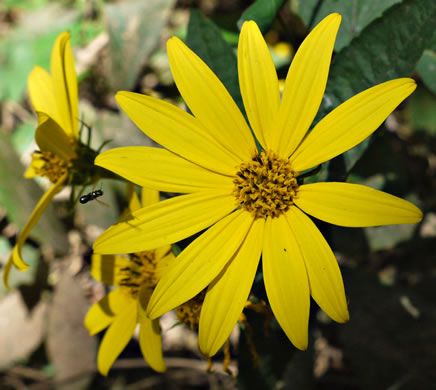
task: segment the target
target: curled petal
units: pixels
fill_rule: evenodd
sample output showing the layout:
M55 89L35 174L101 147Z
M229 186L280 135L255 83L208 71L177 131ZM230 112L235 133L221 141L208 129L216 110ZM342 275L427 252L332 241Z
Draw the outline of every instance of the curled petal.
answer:
M16 244L14 247L8 263L11 262L21 271L27 270L29 266L22 258L21 252L23 246L31 231L52 200L57 193L62 187L68 176L68 171L62 176L61 176L57 182L52 185L39 201L18 237ZM3 277L6 285L8 285L7 278L10 272L6 272Z

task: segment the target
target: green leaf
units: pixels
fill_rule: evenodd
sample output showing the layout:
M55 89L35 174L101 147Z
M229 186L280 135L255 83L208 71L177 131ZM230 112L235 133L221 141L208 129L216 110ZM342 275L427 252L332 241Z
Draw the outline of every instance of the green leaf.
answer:
M245 113L239 88L237 68L237 60L234 52L230 45L224 40L218 27L211 21L205 18L199 11L192 9L191 12L186 43L212 70L222 82L241 110Z
M404 0L403 2L392 7L381 18L377 19L364 29L364 31L336 56L332 65L323 103L318 114L317 119L321 118L340 104L357 93L382 82L401 77L410 77L414 70L417 63L423 52L429 46L434 30L434 21L436 17L436 3L432 0ZM367 144L363 143L345 154L345 172L349 170L366 150Z
M430 50L426 50L421 58L418 63L416 69L419 73L422 80L428 89L429 88L436 95L436 51Z
M410 98L408 108L409 108L411 123L414 130L423 130L433 135L436 135L436 97L429 92L425 87L419 86L415 92Z
M254 20L257 24L262 32L268 31L276 16L276 15L283 5L285 4L286 0L256 0L248 9L244 11L238 23L239 28L241 28L244 21L250 20Z
M348 45L353 38L360 34L361 31L374 20L379 17L389 8L395 4L400 3L402 0L359 0L355 1L345 0L324 0L321 5L313 21L313 27L321 21L325 17L331 13L336 12L342 14L342 23L335 44L335 49L338 51ZM297 3L297 11L300 15L306 24L310 24L316 1L301 1Z
M118 3L110 4L106 5L104 9L105 20L109 35L109 48L110 68L111 68L109 80L114 90L129 90L134 87L135 82L142 68L149 58L155 48L158 46L162 31L169 13L176 0L131 0Z

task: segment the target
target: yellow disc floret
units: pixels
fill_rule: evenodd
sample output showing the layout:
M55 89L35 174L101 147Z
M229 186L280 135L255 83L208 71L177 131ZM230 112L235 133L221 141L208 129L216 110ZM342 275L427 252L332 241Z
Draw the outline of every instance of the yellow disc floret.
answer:
M289 160L281 158L276 154L270 151L263 151L247 162L241 164L234 180L235 187L233 193L237 200L237 205L243 207L248 211L256 218L277 217L288 210L293 203L293 199L296 195L298 189L298 185L295 173L292 169Z
M193 298L185 303L179 306L175 310L179 321L183 323L193 330L198 330L200 315L202 306L205 296L206 290L203 290Z
M119 269L119 284L123 290L133 298L137 298L140 288L144 286L154 288L158 281L156 274L156 268L160 259L156 259L155 251L145 251L143 252L134 253L129 255L130 261L129 265Z
M32 166L37 176L47 177L52 183L57 182L72 166L71 162L66 161L54 153L45 151L40 153L39 151L32 154Z

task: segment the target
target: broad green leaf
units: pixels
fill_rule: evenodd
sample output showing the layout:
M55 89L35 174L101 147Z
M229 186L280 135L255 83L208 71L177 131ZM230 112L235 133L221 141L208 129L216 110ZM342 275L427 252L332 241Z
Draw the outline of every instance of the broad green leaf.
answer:
M429 45L434 32L434 21L436 17L436 3L432 0L404 0L403 2L392 7L385 12L382 18L376 19L369 25L345 48L335 57L331 68L325 96L317 118L322 118L327 113L352 96L372 86L395 78L411 76L419 59L424 51ZM349 170L366 150L366 144L362 143L350 151L345 153L344 173Z
M436 17L436 3L432 0L404 0L403 2L392 7L387 11L382 18L377 19L364 29L360 35L353 40L351 44L339 53L334 59L330 72L323 109L329 111L355 94L375 85L395 78L411 76L416 65L423 52L429 46L434 30L434 21Z
M249 8L245 10L237 24L241 28L244 21L250 20L254 20L257 24L262 32L266 32L269 28L273 22L278 12L281 8L286 2L286 0L256 0Z
M109 82L114 90L130 90L134 85L140 71L149 58L153 51L158 46L162 31L170 11L176 0L130 0L106 5L104 9L105 20L109 35L109 48L110 68Z
M191 12L186 43L213 71L223 83L241 110L244 111L241 94L240 94L237 70L237 60L235 54L229 44L224 40L218 27L211 21L205 18L199 11L192 9Z
M300 0L296 2L297 4L297 11L307 25L312 22L312 28L322 20L326 16L331 13L336 12L342 14L342 20L341 27L338 34L334 48L338 51L347 46L354 37L358 36L363 29L374 20L379 17L389 8L393 5L401 2L401 0L356 0L352 1L348 0L324 0L318 10L315 8L317 1L308 1ZM312 19L314 10L317 15Z

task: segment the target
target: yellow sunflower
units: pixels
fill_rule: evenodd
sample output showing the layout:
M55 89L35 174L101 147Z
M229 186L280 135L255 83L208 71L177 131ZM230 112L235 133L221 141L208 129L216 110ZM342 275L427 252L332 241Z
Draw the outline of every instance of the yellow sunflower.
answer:
M139 323L139 343L144 358L153 369L163 373L166 369L162 354L161 339L159 319L151 320L144 315L140 307L147 307L148 301L155 286L168 265L174 258L170 245L166 245L161 248L137 253L132 253L127 257L96 254L92 256L91 274L96 279L109 286L118 286L91 307L86 316L84 322L91 335L95 334L107 328L99 349L97 361L99 373L106 376L114 362L132 337L136 327ZM158 191L142 189L142 206L151 205L159 201ZM129 203L129 212L139 210L141 206L135 192L133 193Z
M40 150L33 154L31 164L25 173L25 177L30 178L37 176L47 177L53 184L39 201L21 232L3 272L4 283L8 288L8 277L13 264L21 271L27 270L29 266L23 261L21 253L22 247L34 226L54 197L68 180L73 160L77 159L76 149L78 144L78 97L77 78L74 65L74 60L69 40L71 35L67 32L63 32L56 38L51 57L51 74L38 66L34 67L28 78L28 87L30 99L33 107L38 116L38 126L35 133L35 140Z
M331 14L318 24L301 45L293 60L286 79L283 95L280 99L277 75L267 46L256 24L251 21L243 24L238 49L239 83L250 126L262 148L259 152L248 124L225 88L211 70L178 38L169 39L167 46L170 65L177 87L193 115L163 101L139 94L124 92L117 93L117 101L138 127L168 150L146 147L128 147L110 150L98 156L96 163L142 186L185 194L136 211L131 221L112 226L97 239L93 249L101 254L141 251L175 242L207 229L181 253L159 282L149 302L147 313L152 319L190 299L208 286L199 323L199 347L204 354L211 356L223 345L237 321L247 300L261 256L265 288L274 315L292 343L299 349L307 348L310 295L335 322L346 322L349 317L341 274L333 252L308 215L336 225L357 227L419 222L422 217L421 211L409 202L362 185L335 182L300 185L297 179L301 173L342 153L358 144L379 127L386 118L416 87L414 80L404 78L385 82L356 95L332 111L307 133L323 97L335 40L341 19L339 14Z

